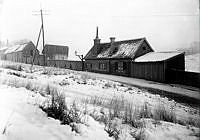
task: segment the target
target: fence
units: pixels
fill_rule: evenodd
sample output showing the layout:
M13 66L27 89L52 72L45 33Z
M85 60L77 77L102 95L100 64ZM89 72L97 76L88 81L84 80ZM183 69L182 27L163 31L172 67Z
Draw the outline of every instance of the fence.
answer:
M181 84L195 87L200 88L200 73L186 71L171 69L169 70L167 70L167 78L169 83Z

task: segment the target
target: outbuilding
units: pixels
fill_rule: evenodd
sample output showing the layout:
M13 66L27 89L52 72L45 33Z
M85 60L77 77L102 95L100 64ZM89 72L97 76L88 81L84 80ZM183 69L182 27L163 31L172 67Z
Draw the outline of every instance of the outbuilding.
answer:
M176 52L151 52L139 57L134 60L133 61L131 67L131 76L137 78L147 79L148 80L162 82L169 82L172 78L170 74L170 71L173 70L179 70L184 71L185 69L185 67L184 52L178 52L174 51Z

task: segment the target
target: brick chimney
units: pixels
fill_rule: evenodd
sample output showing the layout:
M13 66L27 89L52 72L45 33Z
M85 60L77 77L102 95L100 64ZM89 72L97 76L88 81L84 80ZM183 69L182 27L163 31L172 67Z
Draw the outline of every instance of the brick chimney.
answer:
M96 45L100 44L100 40L102 39L99 39L98 34L98 26L96 29L96 38L94 40L94 45Z
M110 37L110 53L109 51L110 55L112 55L115 49L114 43L115 41L115 37Z
M100 41L102 39L99 39L98 34L98 26L96 29L96 38L94 40L94 49L93 53L94 55L98 55L98 54L100 50L100 45L99 47Z
M111 44L115 42L115 37L110 37L110 42Z

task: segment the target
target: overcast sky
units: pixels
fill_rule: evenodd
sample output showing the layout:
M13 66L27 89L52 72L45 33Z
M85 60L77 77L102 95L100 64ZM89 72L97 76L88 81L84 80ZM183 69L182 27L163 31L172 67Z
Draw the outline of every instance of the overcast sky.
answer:
M6 39L12 41L26 38L32 40L35 44L39 31L41 22L39 16L35 16L33 11L38 10L42 7L49 15L44 15L45 41L46 43L53 44L67 45L70 49L70 57L71 59L75 58L74 53L75 50L85 55L90 48L92 47L95 36L96 26L99 26L99 37L101 38L101 42L108 42L110 37L116 37L116 40L133 39L135 38L146 37L153 48L157 51L175 50L174 49L182 46L186 46L195 41L199 41L199 0L0 0L0 39L5 41Z

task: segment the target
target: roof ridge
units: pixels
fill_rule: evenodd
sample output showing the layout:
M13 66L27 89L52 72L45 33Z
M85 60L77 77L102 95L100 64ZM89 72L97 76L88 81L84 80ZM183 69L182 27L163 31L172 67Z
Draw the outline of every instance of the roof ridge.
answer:
M115 41L114 43L126 42L130 41L141 40L145 39L145 37L141 37L141 38L130 39L124 40ZM102 42L104 43L99 43L102 44L110 44L110 42Z
M66 45L59 45L49 44L45 44L46 47L46 45L51 46L60 46L69 47Z
M159 51L157 52L153 52L156 53L184 53L181 51Z

